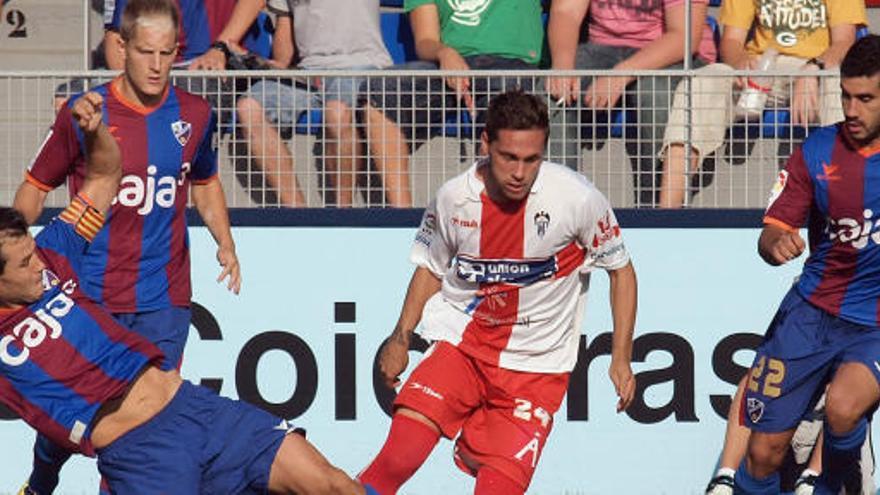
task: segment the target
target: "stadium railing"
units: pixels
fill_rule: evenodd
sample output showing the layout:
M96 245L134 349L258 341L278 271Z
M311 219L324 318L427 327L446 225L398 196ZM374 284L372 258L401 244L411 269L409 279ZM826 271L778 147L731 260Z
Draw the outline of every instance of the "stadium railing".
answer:
M206 96L216 105L221 126L231 129L220 141L221 172L231 207L283 207L272 183L297 178L309 207L336 206L334 182L325 171L328 158L333 159L324 121L316 119L307 122L308 130L300 135L295 128L281 129L281 135L294 160L294 167L268 181L258 158L249 149L238 124L234 124L235 102L247 87L261 79L290 80L290 71L240 71L232 72L176 72L176 82L184 87L190 78L214 78L228 81ZM725 146L706 160L694 179L694 194L687 200L688 207L741 208L763 208L771 183L793 149L810 130L793 125L784 109L770 102L761 125L746 126L733 120L721 124L729 129ZM53 120L52 95L58 83L74 77L86 77L92 85L110 80L112 72L0 72L0 171L0 201L8 204ZM430 110L456 114L455 128L442 132L432 132L412 142L412 153L408 160L406 182L412 192L414 206L425 206L440 184L468 167L476 157L480 127L457 119L468 112L454 98ZM651 158L639 155L638 144L647 143L629 130L617 136L582 132L578 140L579 157L548 155L548 159L559 161L579 161L578 170L588 176L618 207L649 207L639 201L630 160ZM363 121L352 121L360 137L353 156L357 167L350 173L356 185L355 207L389 207L382 177L369 149L372 143L365 137L367 129ZM334 76L362 76L368 78L401 78L428 77L440 78L456 74L433 71L312 72L296 71L303 78ZM564 72L465 72L475 88L477 79L518 76L529 82L541 95L545 77ZM662 78L692 76L694 72L644 71L632 74ZM50 205L61 206L66 199L63 192L50 195ZM580 105L579 113L586 121L597 116ZM604 74L600 71L574 71L569 74L584 76ZM776 78L790 78L798 74L776 71ZM318 116L318 108L306 108L304 115ZM640 109L624 104L624 109L634 116ZM660 129L666 122L638 123ZM403 112L417 112L417 107L394 109ZM659 132L652 142L658 145L663 133ZM636 123L627 121L625 126L635 129ZM552 112L556 105L546 97ZM698 108L691 108L691 115L702 111ZM823 78L834 75L830 72L822 72ZM733 98L729 92L718 98ZM445 84L440 91L450 94ZM551 139L559 135L554 128Z

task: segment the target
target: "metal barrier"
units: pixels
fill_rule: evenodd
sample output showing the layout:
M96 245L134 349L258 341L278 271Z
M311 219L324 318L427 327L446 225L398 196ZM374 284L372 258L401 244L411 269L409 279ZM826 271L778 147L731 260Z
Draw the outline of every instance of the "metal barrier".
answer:
M695 148L683 147L686 158L702 145L693 141L695 121L705 117L708 110L694 105L699 101L735 101L736 92L730 84L710 96L699 92L705 85L691 77L713 78L743 76L745 72L645 71L631 73L647 91L643 97L627 92L613 111L596 111L582 105L560 106L546 94L545 81L548 76L610 76L608 71L534 72L515 71L451 73L388 70L367 72L255 71L225 72L175 72L175 84L210 99L217 110L220 129L220 169L231 207L337 206L356 207L425 206L441 183L468 167L479 153L481 122L490 96L517 85L545 97L553 119L547 159L570 164L593 181L619 207L655 207L664 165L659 157L669 111L678 81L691 86L678 110L685 116L678 133ZM786 106L791 83L798 71L773 71L780 98L771 98L759 120L743 122L732 112L713 124L725 130L724 144L704 159L699 170L682 170L669 180L688 189L682 201L686 207L762 208L777 170L810 129L793 124ZM15 190L53 120L55 102L86 87L106 82L116 75L110 72L0 72L0 204L10 204ZM473 98L472 107L445 84L443 77L467 77ZM339 105L352 79L361 90L352 105ZM63 190L50 194L48 205L61 206L67 200ZM265 103L280 105L264 116ZM297 101L291 100L291 87L297 89ZM823 80L835 75L828 71L821 73Z

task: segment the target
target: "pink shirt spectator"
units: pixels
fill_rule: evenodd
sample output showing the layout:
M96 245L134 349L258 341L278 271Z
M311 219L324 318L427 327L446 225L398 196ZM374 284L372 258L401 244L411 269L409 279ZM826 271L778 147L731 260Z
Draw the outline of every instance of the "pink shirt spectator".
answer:
M589 41L595 44L641 48L662 35L664 26L664 9L682 4L684 0L592 0L590 4L589 19ZM699 57L708 62L714 62L717 55L712 30L706 25L700 42ZM693 0L693 4L705 3L709 0Z

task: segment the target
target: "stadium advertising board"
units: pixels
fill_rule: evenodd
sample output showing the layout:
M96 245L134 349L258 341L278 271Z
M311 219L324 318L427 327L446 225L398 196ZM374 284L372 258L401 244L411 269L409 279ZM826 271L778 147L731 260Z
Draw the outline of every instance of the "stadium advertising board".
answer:
M607 375L611 342L607 276L602 272L593 273L580 353L567 399L556 416L554 430L542 457L529 494L701 494L720 450L729 399L775 309L799 269L800 264L772 269L759 260L755 250L758 229L737 229L628 229L624 232L639 278L639 307L633 363L638 383L636 399L627 413L615 414L616 397ZM412 268L407 259L415 228L270 228L238 227L234 231L245 278L241 295L235 296L213 282L218 274L211 237L204 228L192 228L194 299L194 319L184 360L183 375L232 397L243 397L306 428L312 440L331 460L353 474L365 466L382 445L389 425L388 407L393 396L374 378L374 362L378 349L396 321ZM33 434L21 421L0 420L0 440L4 462L0 463L0 494L15 492L29 470ZM472 481L453 467L450 442L444 441L401 494L471 493ZM60 494L94 494L98 477L92 461L79 459L65 467ZM420 353L413 351L410 369Z

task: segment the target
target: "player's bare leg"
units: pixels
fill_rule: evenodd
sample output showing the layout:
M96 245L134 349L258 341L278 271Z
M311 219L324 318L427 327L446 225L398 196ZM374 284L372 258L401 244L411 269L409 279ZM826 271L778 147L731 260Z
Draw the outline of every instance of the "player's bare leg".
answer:
M737 468L741 463L747 452L749 439L751 431L741 423L741 406L748 376L747 373L739 383L729 408L724 443L716 473L710 482L706 490L706 495L729 495L733 493L734 476Z
M852 470L857 468L862 446L867 436L868 424L864 414L880 399L880 387L874 374L867 366L861 363L850 362L840 366L834 376L828 388L825 407L825 424L823 454L823 470L816 483L817 490L823 493L837 493L847 477L853 474Z
M296 434L289 434L285 438L272 464L269 481L269 492L275 494L353 495L362 495L366 493L363 487L339 469L330 464L305 438Z

